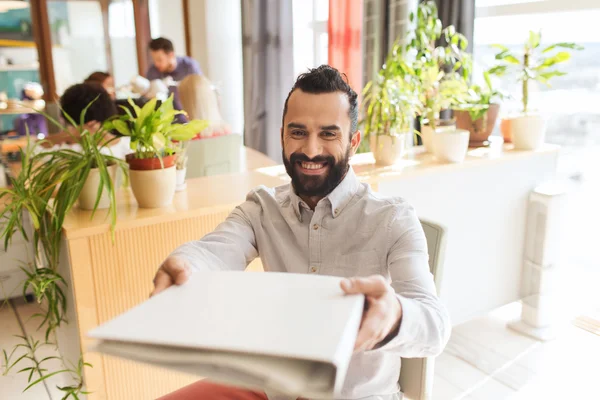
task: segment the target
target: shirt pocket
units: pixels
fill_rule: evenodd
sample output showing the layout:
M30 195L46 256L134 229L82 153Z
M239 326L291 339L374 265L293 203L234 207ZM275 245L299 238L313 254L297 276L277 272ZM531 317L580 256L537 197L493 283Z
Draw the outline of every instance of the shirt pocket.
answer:
M352 277L363 277L381 273L381 265L377 251L373 250L366 250L368 251L363 251L337 255L335 258L333 265L326 265L323 269L324 274L329 275L349 278Z

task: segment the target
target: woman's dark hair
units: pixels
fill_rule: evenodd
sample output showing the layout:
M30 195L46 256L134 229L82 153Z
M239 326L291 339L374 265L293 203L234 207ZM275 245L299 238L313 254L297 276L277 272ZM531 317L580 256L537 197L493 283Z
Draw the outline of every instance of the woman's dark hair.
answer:
M78 125L80 122L80 116L85 107L93 101L93 103L88 109L84 118L84 123L96 121L101 123L118 113L114 102L104 88L99 83L84 83L70 86L64 93L60 99L60 103L63 115L69 115Z
M103 84L105 80L111 76L109 73L100 71L96 71L89 75L84 81L84 83L96 83Z
M149 49L152 51L157 51L162 50L166 53L169 53L174 52L174 47L172 42L168 39L161 37L160 37L150 41L149 45Z
M299 89L304 92L313 94L317 94L337 92L342 92L347 95L349 102L349 115L351 122L350 136L358 129L358 107L357 94L348 84L346 75L341 73L336 69L328 65L322 65L316 68L310 70L306 73L300 74L288 95L285 101L282 119L282 126L287 111L289 99L294 90Z

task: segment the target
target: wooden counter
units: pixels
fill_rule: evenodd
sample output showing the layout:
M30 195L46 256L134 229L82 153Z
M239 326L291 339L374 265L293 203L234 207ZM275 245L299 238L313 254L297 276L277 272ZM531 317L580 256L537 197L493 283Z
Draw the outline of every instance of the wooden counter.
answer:
M139 209L128 189L119 193L118 222L113 243L105 213L100 213L90 220L90 212L74 209L65 222L61 272L71 286L68 318L72 322L59 332L60 349L68 360L76 361L82 350L93 367L85 370L87 389L93 392L87 399L127 400L155 398L195 381L196 377L109 357L104 357L89 351L91 341L85 337L87 331L146 300L152 288L152 279L160 262L178 245L196 239L213 230L246 195L253 188L259 185L277 186L290 180L282 166L264 166L258 170L229 175L206 177L188 180L188 191L177 193L173 205L162 209ZM476 314L517 299L523 250L524 226L528 194L538 184L554 176L558 152L556 146L547 146L536 152L516 151L500 146L489 149L471 149L468 159L463 164L444 164L436 162L431 155L413 149L409 158L392 167L374 166L371 154L357 155L352 163L359 178L386 195L402 196L415 206L419 215L448 227L448 237L442 299L449 308L453 323L457 324Z

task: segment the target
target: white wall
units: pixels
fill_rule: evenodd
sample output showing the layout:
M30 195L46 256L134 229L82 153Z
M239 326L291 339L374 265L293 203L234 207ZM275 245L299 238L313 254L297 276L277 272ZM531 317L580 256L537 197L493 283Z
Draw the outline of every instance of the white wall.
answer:
M138 68L134 19L133 5L131 0L124 0L118 2L114 1L109 4L109 31L113 69L113 75L116 87L128 84L133 76L138 75Z
M85 79L93 71L107 71L107 62L105 53L103 20L100 5L96 2L68 2L67 8L69 23L69 32L65 29L60 33L61 39L60 47L53 47L53 59L57 89L60 94L68 87Z
M13 64L18 65L33 65L38 63L38 56L36 47L28 48L20 48L6 47L4 48L0 48L0 55L12 60Z
M225 119L231 126L233 131L237 133L243 133L243 71L242 50L241 5L240 0L221 0L217 1L205 0L189 1L190 29L192 57L198 61L204 73L219 89L223 115Z
M172 41L177 55L186 55L186 47L183 11L183 2L180 0L150 0L149 3L151 34L152 38L164 37ZM194 0L189 3L195 3Z

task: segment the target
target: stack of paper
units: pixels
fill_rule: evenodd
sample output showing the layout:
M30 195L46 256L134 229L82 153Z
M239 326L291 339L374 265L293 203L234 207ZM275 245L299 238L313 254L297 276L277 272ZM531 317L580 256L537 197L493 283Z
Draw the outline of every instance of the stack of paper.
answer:
M224 383L286 395L320 398L334 398L341 390L352 353L363 311L364 295L345 295L340 287L340 278L286 273L208 272L195 272L186 284L172 287L116 318L91 331L88 336L98 339L96 351L128 359L135 360L202 376Z

